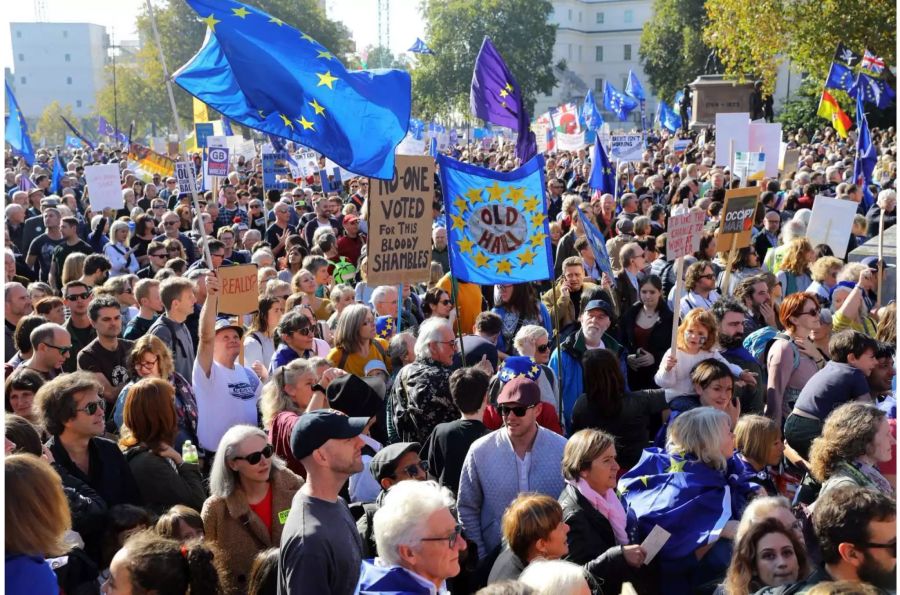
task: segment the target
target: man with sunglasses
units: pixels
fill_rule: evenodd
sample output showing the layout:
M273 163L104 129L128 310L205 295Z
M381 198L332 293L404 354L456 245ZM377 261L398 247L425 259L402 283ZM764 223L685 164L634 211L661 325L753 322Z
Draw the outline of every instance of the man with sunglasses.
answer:
M480 560L492 560L501 547L501 519L508 505L522 492L542 493L556 499L565 487L561 466L566 439L552 431L539 426L536 420L542 409L540 389L534 381L524 378L515 378L506 383L497 399L497 404L504 426L473 443L465 459L460 479L458 501L459 519L465 528L467 537L475 542Z
M69 359L74 359L74 355L69 334L63 327L57 324L47 322L36 327L29 335L33 350L31 358L21 363L21 367L32 369L37 372L46 380L54 378L60 374L64 363Z
M74 372L77 368L76 354L88 344L95 339L97 335L88 315L88 309L93 296L91 288L85 283L79 280L67 282L63 289L63 295L65 306L69 313L69 317L64 324L65 329L71 338L70 342L73 350L72 355L63 365L63 372Z
M189 263L193 262L198 259L195 245L192 239L187 235L180 232L181 221L179 215L171 211L166 213L162 218L163 234L154 237L153 241L162 243L169 239L175 239L179 240L183 247Z
M150 242L147 248L147 255L149 259L149 264L137 271L136 275L141 279L153 279L158 271L165 267L168 258L168 254L165 245L161 242L155 240Z
M685 274L685 287L687 294L682 297L679 306L681 318L685 316L694 308L710 309L715 302L719 300L720 296L716 290L716 276L711 263L707 261L699 261L690 265Z

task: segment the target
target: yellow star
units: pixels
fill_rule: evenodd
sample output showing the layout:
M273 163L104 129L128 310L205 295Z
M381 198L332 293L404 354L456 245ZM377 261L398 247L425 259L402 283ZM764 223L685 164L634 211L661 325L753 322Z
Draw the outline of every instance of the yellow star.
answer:
M267 22L276 24L279 26L283 26L284 22L281 20L275 17L271 17L269 21Z
M531 223L537 227L541 227L545 224L546 216L543 214L536 214L532 216Z
M301 36L301 38L308 41L312 43L316 43L315 39L308 34L304 32Z
M510 83L507 82L505 85L505 90L509 91L507 92L512 92L513 90L513 88Z
M314 124L311 122L305 119L305 117L301 116L302 117L296 121L301 124L305 130L313 129L314 131Z
M283 114L279 114L280 117L285 125L293 130L293 124L292 120L285 115Z
M453 222L452 229L457 230L463 231L465 227L465 221L463 217L459 215L450 215Z
M670 458L670 465L666 472L667 473L672 473L683 472L686 461L684 460L678 461L673 458Z
M496 263L497 269L497 273L511 274L511 268L512 270L511 264L508 259L503 259Z
M263 111L264 110L258 110L259 117L265 119L266 117L266 116Z
M482 189L471 188L464 194L468 197L471 204L475 204L480 202L483 200L482 193Z
M457 196L453 204L456 209L460 214L466 211L468 204L462 196Z
M214 14L212 13L207 17L200 20L205 23L211 30L215 31L215 25L222 21L215 19Z
M536 212L540 201L536 198L532 197L524 201L524 207L526 212Z
M323 58L327 60L329 59L333 59L335 58L330 52L326 51L319 51L317 57L318 58Z
M505 97L509 95L509 92L504 88L505 89L501 89L499 93L500 97Z
M465 237L457 242L458 246L461 253L465 253L472 254L473 250L474 242Z
M547 237L542 231L539 231L533 235L530 242L531 246L536 247L542 247Z
M246 17L246 16L251 13L243 6L239 8L233 8L231 9L235 16L242 18L242 19Z
M326 86L330 89L333 89L333 82L338 78L331 75L330 71L326 71L324 74L320 73L315 73L319 78L318 86Z
M507 196L510 200L517 201L523 200L525 197L524 193L525 189L521 187L510 187L507 192Z
M520 262L520 266L533 265L536 254L530 250L526 250L518 256Z
M487 256L480 252L479 252L474 255L474 260L477 267L482 268L488 264L489 260Z
M499 185L497 181L494 181L493 185L487 188L491 201L499 201L502 197L504 193L505 189Z
M505 101L502 101L501 104L501 106L505 108L506 106L507 108L507 105Z
M536 374L539 372L539 368L535 365L533 367L532 365L531 372L532 374Z
M316 115L320 115L324 117L325 108L319 104L318 104L317 100L313 99L315 100L307 103L315 110Z
M649 477L648 475L643 475L638 478L644 485L646 487L648 485Z

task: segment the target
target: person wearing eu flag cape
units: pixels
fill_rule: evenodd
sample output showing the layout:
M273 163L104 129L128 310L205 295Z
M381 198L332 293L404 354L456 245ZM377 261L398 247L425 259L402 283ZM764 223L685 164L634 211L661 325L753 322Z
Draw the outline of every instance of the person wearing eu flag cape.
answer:
M621 478L618 487L628 510L629 531L634 531L633 542L640 543L657 524L671 534L659 553L660 565L660 590L661 594L711 593L724 576L730 560L738 522L749 498L757 493L748 473L739 471L729 466L734 450L734 439L728 414L710 407L701 407L682 414L671 425L665 449L647 448L636 466Z

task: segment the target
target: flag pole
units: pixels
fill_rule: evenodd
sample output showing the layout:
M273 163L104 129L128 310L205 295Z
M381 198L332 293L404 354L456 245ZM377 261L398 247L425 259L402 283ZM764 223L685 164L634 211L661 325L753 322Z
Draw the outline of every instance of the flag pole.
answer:
M563 377L561 373L561 364L562 360L561 355L560 327L559 316L559 306L557 294L556 279L551 279L552 294L553 298L555 319L554 321L555 327L555 338L557 358L556 372L559 389L558 396L557 411L562 425L564 425L563 398Z
M884 265L884 218L885 214L883 208L880 213L879 224L878 255L878 272L877 285L876 308L880 307L882 303L882 294Z
M169 100L178 137L179 146L184 142L185 136L182 129L178 114L170 77L167 68L153 8L150 0L146 1L155 41L158 51ZM212 271L213 267L201 211L195 183L192 179L191 190L193 205L197 215L199 223L198 227L201 240L204 258L208 267ZM193 163L191 163L190 171L193 179Z

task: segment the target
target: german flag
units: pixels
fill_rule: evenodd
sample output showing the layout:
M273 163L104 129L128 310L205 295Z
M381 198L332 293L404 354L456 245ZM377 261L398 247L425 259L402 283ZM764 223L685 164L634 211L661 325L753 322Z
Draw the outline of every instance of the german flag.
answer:
M836 99L825 90L823 90L819 105L817 112L818 116L831 121L833 127L837 132L840 137L846 139L848 135L848 131L852 124L851 119L847 115L840 107Z

